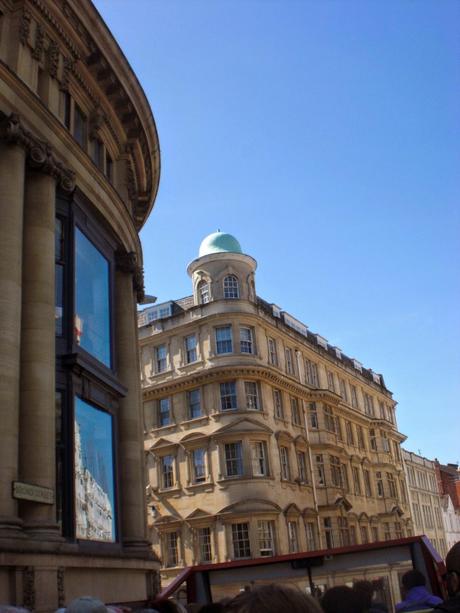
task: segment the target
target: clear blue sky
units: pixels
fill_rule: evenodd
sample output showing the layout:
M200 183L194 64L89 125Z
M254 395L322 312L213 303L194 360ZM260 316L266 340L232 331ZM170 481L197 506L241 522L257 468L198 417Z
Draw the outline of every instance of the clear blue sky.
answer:
M142 233L147 290L163 301L192 293L185 265L195 257L202 237L219 228L238 237L245 252L258 259L257 292L266 300L277 303L347 353L383 375L398 404L398 426L409 437L405 447L444 462L460 460L460 287L459 278L460 246L460 94L460 5L459 1L329 0L182 0L97 0L96 4L138 76L151 103L159 133L162 155L162 174L156 206Z

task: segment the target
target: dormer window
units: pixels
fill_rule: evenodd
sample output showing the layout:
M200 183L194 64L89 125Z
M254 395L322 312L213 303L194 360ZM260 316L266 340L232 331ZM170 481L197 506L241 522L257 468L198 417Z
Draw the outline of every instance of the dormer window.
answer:
M198 288L198 295L199 303L202 304L206 304L210 302L209 285L206 281L205 282L204 280L199 283Z
M239 299L239 286L237 277L234 275L229 275L224 278L223 286L224 292L224 299Z

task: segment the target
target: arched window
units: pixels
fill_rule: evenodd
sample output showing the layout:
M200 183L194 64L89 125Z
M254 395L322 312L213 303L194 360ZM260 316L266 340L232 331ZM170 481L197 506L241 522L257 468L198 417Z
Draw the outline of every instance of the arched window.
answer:
M229 299L239 298L239 286L237 277L233 275L229 275L224 278L223 286L224 290L224 298Z
M209 290L209 285L206 281L202 280L198 285L198 299L200 304L205 304L209 303L210 299Z

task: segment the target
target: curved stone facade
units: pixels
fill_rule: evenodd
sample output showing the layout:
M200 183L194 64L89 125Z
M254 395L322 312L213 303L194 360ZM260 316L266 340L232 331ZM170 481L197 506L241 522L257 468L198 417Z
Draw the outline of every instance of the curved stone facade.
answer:
M139 315L146 457L149 476L149 520L154 550L162 559L164 581L169 580L184 565L280 554L395 538L410 535L412 530L400 444L406 438L398 432L395 419L395 403L381 376L362 366L280 308L256 296L254 275L257 263L250 256L232 253L218 253L201 256L188 266L193 288L192 297L148 308Z
M90 0L0 0L0 352L2 425L0 439L0 601L42 611L52 610L87 592L107 602L145 601L156 592L158 563L147 541L142 446L142 430L136 326L136 301L143 298L142 253L138 233L150 211L158 189L160 165L158 137L148 100L120 49Z

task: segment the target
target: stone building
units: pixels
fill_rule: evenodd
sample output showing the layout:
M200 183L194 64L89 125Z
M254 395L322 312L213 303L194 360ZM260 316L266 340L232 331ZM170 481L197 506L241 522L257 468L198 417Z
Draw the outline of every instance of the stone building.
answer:
M456 510L451 499L449 494L445 494L441 496L441 509L446 542L447 552L456 543L460 541L460 512Z
M415 536L425 534L431 541L440 554L446 556L446 536L442 516L442 502L436 478L435 462L409 451L403 449L402 453L408 488Z
M405 438L396 427L395 403L381 375L370 370L287 313L257 296L255 285L256 260L243 253L236 238L218 231L203 240L198 256L188 267L194 295L150 307L139 314L146 457L149 477L148 489L151 536L163 566L163 578L166 582L185 565L286 553L403 537L412 533L400 444Z
M88 593L109 602L143 601L156 590L159 566L147 539L142 424L135 301L143 298L142 253L138 234L155 201L159 178L159 145L152 112L142 89L114 38L89 0L0 0L0 409L0 602L26 606L37 611L55 610L77 596Z
M460 512L460 468L458 464L450 463L443 465L436 458L434 462L439 491L444 495L449 495L452 501L454 507L457 512Z

